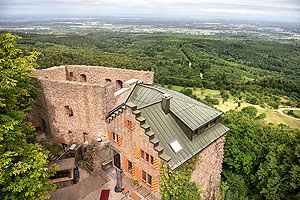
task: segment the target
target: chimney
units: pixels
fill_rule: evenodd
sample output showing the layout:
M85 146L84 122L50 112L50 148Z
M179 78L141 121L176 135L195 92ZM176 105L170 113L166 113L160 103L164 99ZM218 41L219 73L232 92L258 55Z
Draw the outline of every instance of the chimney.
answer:
M168 114L170 110L170 100L172 97L168 94L163 94L162 101L161 106L162 104L162 108L166 115L167 114Z

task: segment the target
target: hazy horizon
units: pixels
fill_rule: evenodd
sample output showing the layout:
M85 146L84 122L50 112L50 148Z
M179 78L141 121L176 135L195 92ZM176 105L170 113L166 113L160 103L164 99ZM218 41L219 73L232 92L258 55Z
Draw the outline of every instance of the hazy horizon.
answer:
M209 1L201 0L165 0L161 2L157 0L133 0L129 2L121 0L43 0L1 0L0 11L0 17L36 17L40 16L51 17L91 17L104 16L127 17L150 17L176 19L197 19L201 20L208 19L233 19L242 20L265 21L296 22L300 21L300 0L252 0L248 1L234 0L227 1L223 0L213 0Z

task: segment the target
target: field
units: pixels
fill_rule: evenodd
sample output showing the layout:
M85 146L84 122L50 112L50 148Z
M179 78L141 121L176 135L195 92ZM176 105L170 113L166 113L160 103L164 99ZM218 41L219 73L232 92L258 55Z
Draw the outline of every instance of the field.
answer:
M292 115L288 110L284 110L283 112L288 115L292 117L299 118L300 120L300 110L290 110L294 113Z

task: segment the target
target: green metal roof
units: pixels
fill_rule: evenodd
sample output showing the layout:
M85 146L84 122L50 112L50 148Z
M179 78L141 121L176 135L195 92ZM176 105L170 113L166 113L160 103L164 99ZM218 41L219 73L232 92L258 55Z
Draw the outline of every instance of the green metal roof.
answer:
M206 105L191 98L179 92L160 87L152 85L137 85L129 97L127 101L136 105L138 110L143 107L148 106L154 103L160 102L163 94L168 94L172 96L171 101L170 108L171 112L175 115L185 124L193 131L197 129L219 116L223 114L223 112Z
M150 141L155 145L154 149L159 152L161 152L160 157L169 162L169 166L172 171L197 154L208 146L213 142L227 133L230 129L221 124L217 124L197 136L191 140L187 137L172 115L174 115L193 131L201 127L219 116L223 114L223 112L197 101L179 92L152 85L139 84L136 85L126 102L126 105L134 109L133 113L137 116L138 120L144 123L140 126L145 129L146 133L149 137L153 137ZM170 100L170 113L165 114L161 107L161 103L163 94L168 94L172 96ZM169 144L175 140L177 140L182 149L176 153Z
M169 164L170 169L173 170L175 169L201 151L217 139L224 135L230 129L221 124L218 124L209 129L192 140L189 140L185 134L171 115L172 114L165 114L161 107L160 103L156 103L146 107L140 109L142 117L146 118L146 123L150 125L150 129L154 132L155 139L159 140L159 144L163 149L163 154L171 157ZM177 153L174 152L169 144L174 140L175 138L182 147L182 150Z

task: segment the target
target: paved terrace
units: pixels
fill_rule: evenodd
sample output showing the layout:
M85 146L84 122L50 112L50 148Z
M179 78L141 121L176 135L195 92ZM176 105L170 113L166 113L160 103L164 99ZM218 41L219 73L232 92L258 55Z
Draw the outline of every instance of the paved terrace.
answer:
M109 189L110 191L109 200L131 200L130 193L131 195L133 191L141 200L158 200L149 194L149 190L140 186L137 187L132 185L132 180L127 177L123 175L122 178L122 186L128 191L127 195L120 193L115 193L114 188L116 184L116 179L113 179L110 175L103 171L103 173L94 175L91 174L84 169L79 167L80 175L80 179L78 183L69 187L64 188L49 192L51 196L51 200L100 200L101 191Z

